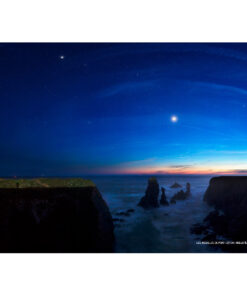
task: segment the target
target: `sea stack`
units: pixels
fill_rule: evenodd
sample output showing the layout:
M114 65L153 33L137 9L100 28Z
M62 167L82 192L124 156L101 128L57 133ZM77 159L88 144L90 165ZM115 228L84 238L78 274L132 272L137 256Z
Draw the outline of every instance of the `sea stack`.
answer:
M191 187L190 183L187 183L186 186L186 192L185 193L187 197L191 194Z
M165 188L163 187L161 187L161 193L162 191L160 202L160 204L165 206L169 206L169 204L166 197L165 192Z
M181 188L182 186L176 182L171 186L169 187L175 189L177 188Z
M175 194L174 195L171 200L171 202L173 202L179 200L184 200L188 198L190 196L191 192L190 187L190 183L187 183L186 185L186 189L185 193L183 190L181 190Z
M113 223L111 215L107 205L96 187L91 181L78 178L42 178L38 179L0 179L0 235L1 239L0 252L26 252L31 253L35 252L77 253L88 252L92 253L99 252L114 252L114 240Z
M159 191L159 185L156 178L154 177L153 177L148 180L148 186L145 193L145 196L141 198L141 199L138 205L146 209L155 208L159 207L158 201Z

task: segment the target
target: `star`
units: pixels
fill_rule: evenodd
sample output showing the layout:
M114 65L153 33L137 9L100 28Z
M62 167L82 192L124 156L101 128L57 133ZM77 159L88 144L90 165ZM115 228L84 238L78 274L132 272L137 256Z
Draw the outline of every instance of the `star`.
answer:
M174 116L171 116L171 122L175 122L174 123L178 121L178 117L176 115L172 115Z
M65 57L64 55L60 55L59 57L62 61Z

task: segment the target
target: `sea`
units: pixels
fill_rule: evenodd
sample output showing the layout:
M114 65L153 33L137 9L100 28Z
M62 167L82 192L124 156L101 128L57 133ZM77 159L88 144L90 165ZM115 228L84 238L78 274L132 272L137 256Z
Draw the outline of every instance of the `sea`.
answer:
M211 176L170 176L164 175L156 176L159 185L165 188L168 202L177 191L185 188L187 182L191 183L191 195L186 201L179 201L175 204L171 204L168 206L161 206L158 208L146 210L136 205L144 195L147 187L149 176L143 176L125 175L123 176L90 176L90 179L94 182L101 193L109 208L113 218L120 218L124 221L114 223L114 228L116 243L115 251L119 253L190 253L221 252L221 250L209 245L200 243L202 238L197 235L191 234L190 228L193 224L202 222L205 217L212 209L203 200L203 196L209 184ZM118 216L119 213L130 209L135 209L129 216ZM175 181L183 187L176 189L169 188Z

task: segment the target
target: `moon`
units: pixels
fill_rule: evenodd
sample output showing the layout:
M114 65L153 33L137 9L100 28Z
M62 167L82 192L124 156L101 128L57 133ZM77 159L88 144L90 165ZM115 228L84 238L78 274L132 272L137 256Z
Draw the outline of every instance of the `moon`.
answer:
M172 115L171 118L171 122L175 123L176 122L178 121L178 117L176 115Z

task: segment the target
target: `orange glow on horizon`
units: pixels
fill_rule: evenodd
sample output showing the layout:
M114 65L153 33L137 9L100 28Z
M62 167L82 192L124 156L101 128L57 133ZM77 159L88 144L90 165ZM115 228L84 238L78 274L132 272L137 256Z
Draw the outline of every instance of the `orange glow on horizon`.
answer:
M218 168L216 169L209 168L179 169L173 168L175 169L167 168L120 168L118 169L114 169L109 171L109 173L118 174L126 174L147 175L198 175L218 175L216 174L223 175L243 175L243 174L247 175L247 172L235 169Z

